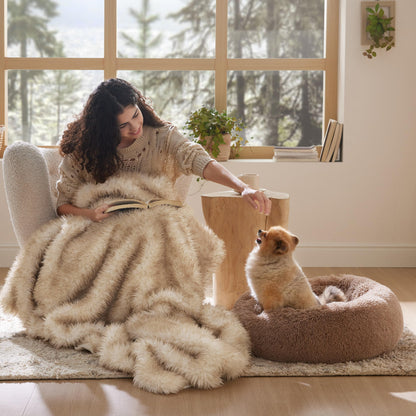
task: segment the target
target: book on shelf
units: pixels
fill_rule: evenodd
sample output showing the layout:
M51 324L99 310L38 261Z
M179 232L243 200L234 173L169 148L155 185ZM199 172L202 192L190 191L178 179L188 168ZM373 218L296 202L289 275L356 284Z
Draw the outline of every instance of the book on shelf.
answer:
M331 146L332 152L331 158L331 162L334 162L339 159L338 156L340 155L340 151L342 142L343 130L343 124L338 122L337 127L335 133L334 132L333 146Z
M274 153L275 159L279 161L286 161L290 160L291 161L296 160L319 161L319 154L316 146L300 147L286 147L276 146Z
M323 142L321 154L320 159L320 161L328 161L328 157L329 151L337 124L336 120L330 119L326 130Z
M324 138L320 159L320 161L325 162L329 162L337 160L337 156L338 156L341 145L343 129L343 124L331 119L328 124Z
M109 213L116 211L130 209L148 209L152 208L156 206L165 205L177 207L181 207L184 205L179 201L174 200L158 199L154 199L147 201L138 200L134 199L122 199L118 200L115 200L108 203L109 208L104 212Z

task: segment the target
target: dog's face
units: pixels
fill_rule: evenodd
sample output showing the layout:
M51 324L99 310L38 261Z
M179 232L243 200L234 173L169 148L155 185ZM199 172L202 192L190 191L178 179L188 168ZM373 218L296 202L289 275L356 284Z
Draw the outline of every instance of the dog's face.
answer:
M258 237L256 241L259 246L259 251L262 255L267 256L281 255L294 251L299 241L298 237L280 226L273 226L268 231L258 230Z

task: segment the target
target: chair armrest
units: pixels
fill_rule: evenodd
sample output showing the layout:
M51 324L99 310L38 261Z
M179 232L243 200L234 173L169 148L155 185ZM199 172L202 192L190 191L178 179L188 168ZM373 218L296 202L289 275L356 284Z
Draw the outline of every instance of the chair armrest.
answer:
M3 173L7 202L12 223L19 245L22 246L29 236L42 225L52 219L57 217L56 211L51 196L49 182L49 176L45 160L40 150L35 146L29 143L23 142L16 142L6 148L3 159Z

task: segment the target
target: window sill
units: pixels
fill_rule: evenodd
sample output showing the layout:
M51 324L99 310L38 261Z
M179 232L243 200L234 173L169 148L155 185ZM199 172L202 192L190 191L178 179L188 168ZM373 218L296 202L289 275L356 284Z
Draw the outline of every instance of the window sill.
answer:
M295 160L297 159L286 160L264 159L254 159L250 158L248 159L242 158L239 158L235 159L229 159L228 161L219 163L229 163L234 164L243 163L254 163L277 164L291 164L295 163L308 164L323 164L321 165L327 164L342 163L342 161L328 162L322 162L318 160L309 160L303 159Z
M274 146L244 146L239 149L238 154L239 154L238 158L232 160L253 159L266 159L273 160L274 154Z
M286 159L274 159L274 146L244 146L239 149L239 156L228 161L239 162L243 162L247 161L270 163L335 163L333 162L321 162L320 160L312 159L301 158L297 159L296 158ZM316 146L318 151L319 156L322 149L322 146ZM338 160L335 162L340 162L343 160Z

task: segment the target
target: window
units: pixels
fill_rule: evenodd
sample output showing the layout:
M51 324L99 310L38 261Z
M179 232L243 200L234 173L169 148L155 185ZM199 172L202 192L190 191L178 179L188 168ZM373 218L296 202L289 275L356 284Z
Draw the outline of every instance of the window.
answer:
M330 118L336 118L338 19L339 0L137 0L45 0L33 2L22 0L0 0L0 17L6 24L0 34L0 123L7 126L8 141L25 140L40 145L55 145L69 121L79 113L89 94L102 79L118 76L129 80L151 98L156 110L162 118L174 122L180 129L191 112L203 105L215 106L221 111L225 109L244 121L246 128L244 133L249 145L277 145L292 146L320 144L323 128Z

